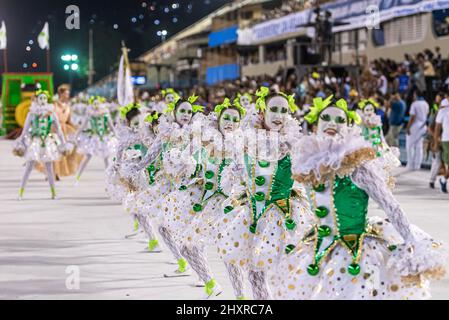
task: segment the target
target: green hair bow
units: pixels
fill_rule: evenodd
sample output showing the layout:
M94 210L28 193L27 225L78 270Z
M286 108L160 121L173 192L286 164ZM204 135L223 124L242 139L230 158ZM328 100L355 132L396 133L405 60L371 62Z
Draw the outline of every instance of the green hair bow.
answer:
M358 103L358 107L363 110L367 105L372 105L376 108L379 108L380 106L380 104L378 102L371 98L367 99L365 99L361 101Z
M93 96L89 98L89 104L93 104L94 102L94 101L98 100L101 103L105 103L106 101L107 100L103 97L99 96Z
M120 117L123 119L125 119L127 114L132 110L135 109L140 109L141 107L141 105L140 104L136 104L132 103L125 106L121 107L118 109L120 113Z
M331 105L333 97L333 95L331 95L324 100L320 97L313 99L313 105L310 111L304 118L304 119L311 124L317 122L319 116L325 109ZM347 102L343 99L339 99L335 104L336 107L344 111L348 118L349 122L353 121L357 124L361 123L360 116L354 111L349 111L347 106Z
M174 95L175 99L175 101L179 99L180 97L178 93L172 88L167 88L169 89L161 90L161 93L164 98L169 94L170 94Z
M51 96L49 92L50 91L39 89L37 91L36 89L35 96L38 97L40 95L44 94L48 99L49 102L51 102L50 99L51 101Z
M154 121L159 119L159 114L160 113L156 112L152 115L153 114L148 114L145 118L145 122L150 123L150 124L154 122Z
M265 98L270 94L269 88L267 87L261 87L258 91L257 89L256 95L258 98L256 102L256 110L260 110L265 111L266 109L266 102ZM288 95L282 92L279 92L278 95L284 97L288 102L289 108L291 112L291 113L295 113L298 109L298 107L296 104L295 99L295 95Z
M187 101L192 105L192 111L195 113L200 112L204 112L204 107L200 105L195 105L194 103L198 100L199 96L195 96L194 94L190 96Z
M258 98L256 101L256 110L260 110L265 111L266 109L266 104L265 99L269 94L269 88L267 87L259 87L261 88L256 91L256 95Z
M253 99L251 94L247 93L244 93L243 95L240 93L238 93L236 98L234 101L234 104L236 99L237 100L237 98L240 104L240 100L242 96L246 96L249 100L250 103L252 103Z
M225 98L222 104L216 105L214 112L218 115L216 116L220 116L223 111L228 108L233 107L237 109L242 117L244 117L246 113L246 111L241 105L239 101L239 100L238 96L234 101L234 105L233 103L232 105L229 98Z

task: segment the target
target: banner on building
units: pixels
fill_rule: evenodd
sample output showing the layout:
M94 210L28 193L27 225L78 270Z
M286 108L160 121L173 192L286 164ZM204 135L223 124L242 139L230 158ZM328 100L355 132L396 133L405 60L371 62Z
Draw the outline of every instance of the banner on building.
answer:
M373 14L378 14L378 19L379 23L396 18L420 13L449 8L449 0L428 0L424 1L420 0L339 0L321 6L323 10L329 10L332 14L332 20L348 23L344 25L334 27L332 32L337 32L372 26ZM312 8L300 12L291 14L284 17L267 21L256 25L252 27L238 30L238 45L252 45L290 33L300 31L301 25L305 25L313 21L315 15Z

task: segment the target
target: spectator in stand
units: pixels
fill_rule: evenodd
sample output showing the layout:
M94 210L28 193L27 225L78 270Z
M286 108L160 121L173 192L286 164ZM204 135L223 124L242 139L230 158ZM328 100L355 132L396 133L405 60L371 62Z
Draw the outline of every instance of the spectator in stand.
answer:
M442 160L444 167L445 171L445 175L440 179L441 191L447 194L447 181L449 178L449 102L447 98L441 102L441 108L438 112L436 119L435 136L434 138L437 144L437 146L441 145L442 155Z
M430 188L435 189L435 182L440 171L442 167L442 160L441 147L435 139L435 135L436 119L438 113L441 108L447 107L446 103L448 102L445 98L443 101L444 95L440 92L436 95L434 103L432 106L428 120L428 138L429 142L428 147L431 151L432 155L432 161L430 173L430 179L429 184Z
M399 147L399 134L403 126L406 109L405 103L398 92L395 92L392 96L389 106L389 116L388 114L389 122L389 130L386 139L388 145L395 147Z
M427 117L429 113L429 105L425 100L422 91L417 90L414 94L414 101L410 108L410 118L406 128L406 132L407 168L412 171L420 169L423 158L423 143L424 137L427 131Z

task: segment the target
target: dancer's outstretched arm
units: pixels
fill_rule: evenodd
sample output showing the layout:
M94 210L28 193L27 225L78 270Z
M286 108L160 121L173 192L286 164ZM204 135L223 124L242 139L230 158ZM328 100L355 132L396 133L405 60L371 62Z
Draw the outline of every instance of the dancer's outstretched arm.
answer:
M410 229L410 222L402 210L399 203L395 198L390 190L385 184L384 179L377 173L376 168L373 164L367 163L356 170L353 175L353 181L371 197L384 211L394 226L406 242L413 241L414 239L413 235Z

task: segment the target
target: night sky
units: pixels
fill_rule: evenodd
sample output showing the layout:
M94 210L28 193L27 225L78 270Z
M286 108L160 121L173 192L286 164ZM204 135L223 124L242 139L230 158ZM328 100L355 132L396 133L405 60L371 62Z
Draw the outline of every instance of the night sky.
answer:
M81 89L86 86L88 62L88 32L91 27L94 31L94 48L96 81L106 75L117 66L120 53L120 42L125 39L127 46L132 50L129 57L133 58L138 56L161 42L161 37L157 35L157 30L168 30L167 38L232 0L133 0L123 1L89 0L0 0L0 24L3 19L6 25L8 38L8 66L10 72L33 72L46 71L46 55L45 50L41 50L37 43L37 37L45 22L49 21L50 29L51 70L55 75L55 83L69 82L69 72L64 70L61 56L66 53L77 54L80 60L80 68L78 72L71 72L74 89ZM81 25L80 30L66 30L65 25L66 17L65 10L68 5L76 5L80 7ZM4 72L3 59L0 59L0 71ZM31 67L34 63L38 64L36 68Z

